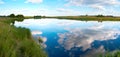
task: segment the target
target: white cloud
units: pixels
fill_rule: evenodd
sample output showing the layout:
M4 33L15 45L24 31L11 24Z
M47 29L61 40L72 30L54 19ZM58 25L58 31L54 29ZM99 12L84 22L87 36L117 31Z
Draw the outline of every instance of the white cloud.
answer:
M91 5L91 7L97 9L106 11L104 10L106 10L103 6L97 5Z
M36 9L32 8L1 8L0 11L0 15L8 15L12 13L17 14L15 15L20 14L22 14L26 16L31 16L38 15L42 15L43 16L48 14L49 12L48 13L49 10L42 8L34 8Z
M120 34L120 31L116 29L105 29L103 25L101 26L102 25L98 26L95 26L84 29L80 28L76 28L70 29L72 28L66 28L67 32L68 30L69 32L59 34L57 35L61 38L58 40L58 43L62 45L66 50L71 50L71 48L78 47L82 47L83 52L84 51L90 48L91 48L91 44L96 40L103 41L104 40L115 39L119 36L115 36L116 34Z
M0 4L4 4L5 3L1 0L0 0Z
M120 1L118 0L67 0L68 2L67 6L68 5L81 6L85 6L90 7L102 9L108 6L111 6L120 5Z
M24 3L42 3L44 1L42 0L28 0Z
M80 13L80 11L78 11L71 9L61 8L57 8L59 9L56 9L59 14L68 16L71 15L79 15Z
M69 12L67 13L72 12L74 11L70 9L69 9L68 9L61 8L57 9L57 11L62 12Z

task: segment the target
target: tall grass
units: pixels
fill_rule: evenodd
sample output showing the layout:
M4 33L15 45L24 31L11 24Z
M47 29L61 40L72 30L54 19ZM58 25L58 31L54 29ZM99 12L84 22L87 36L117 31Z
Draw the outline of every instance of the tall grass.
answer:
M13 26L9 24L15 20L11 19L1 19L0 22L0 57L47 57L46 53L45 52L41 46L39 45L34 41L33 40L29 29L19 27L17 28L14 26Z

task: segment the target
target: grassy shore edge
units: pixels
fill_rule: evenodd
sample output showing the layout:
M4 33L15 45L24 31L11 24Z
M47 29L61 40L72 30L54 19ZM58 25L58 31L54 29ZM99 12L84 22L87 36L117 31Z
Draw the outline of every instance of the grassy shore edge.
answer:
M41 46L36 43L33 39L29 29L24 28L20 27L15 27L14 25L10 25L12 22L13 24L15 20L18 20L16 19L0 19L0 28L1 26L0 31L0 57L47 57L47 54L46 53Z

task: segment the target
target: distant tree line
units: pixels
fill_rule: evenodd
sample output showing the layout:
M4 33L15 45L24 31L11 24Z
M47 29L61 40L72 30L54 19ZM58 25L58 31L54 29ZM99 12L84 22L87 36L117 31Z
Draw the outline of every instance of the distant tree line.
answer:
M42 18L42 16L35 16L33 17L37 19L38 18Z
M5 16L0 16L1 17L7 17Z
M44 18L47 16L34 16L35 19Z
M0 18L8 17L12 18L16 18L23 19L25 18L24 15L20 14L16 15L15 14L11 14L7 16L0 16ZM115 17L111 15L107 15L107 16L101 14L97 15L92 15L94 16L89 15L85 14L87 15L81 15L79 16L91 17ZM44 18L49 18L46 16L42 16L38 15L37 16L33 16L31 17L37 19Z
M111 15L106 15L106 16L101 14L97 15L89 15L85 14L87 15L79 15L82 16L86 17L84 16L91 17L89 16L94 17L115 17Z
M24 18L24 15L20 14L16 15L15 14L11 14L9 15L8 16L8 17L13 18Z
M24 15L20 14L16 15L15 14L11 14L7 16L0 16L0 18L8 17L11 18L25 18Z
M96 17L115 17L111 15L109 15L105 16L103 15L96 15Z

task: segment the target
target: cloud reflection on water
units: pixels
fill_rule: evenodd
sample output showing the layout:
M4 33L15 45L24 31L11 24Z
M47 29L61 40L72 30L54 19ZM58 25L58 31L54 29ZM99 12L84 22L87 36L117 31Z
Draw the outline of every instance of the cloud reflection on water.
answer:
M17 22L16 20L15 25L15 26L19 27L20 26L28 28L32 31L33 36L37 37L35 39L37 42L38 38L38 37L43 38L41 39L45 42L42 45L44 46L46 50L50 50L48 52L49 55L50 53L50 57L67 57L68 54L68 57L96 57L96 54L100 54L103 53L109 49L113 48L113 50L117 50L115 49L119 48L119 40L116 39L120 38L117 36L120 35L120 22L104 21L106 22L99 23L96 21L90 21L88 22L84 21L72 20L56 19L27 19L22 22ZM113 40L118 40L116 41L111 41ZM64 54L68 53L67 54L67 55ZM112 43L114 44L109 44ZM62 46L63 48L60 47ZM96 41L97 39L97 43ZM59 35L56 35L57 34ZM45 37L42 37L43 36ZM61 56L62 55L64 56Z
M32 31L31 34L34 35L42 34L42 32L40 31Z
M47 38L45 37L39 36L44 33L40 31L33 31L30 33L34 36L35 36L36 39L35 40L45 48L48 46L45 44L47 40ZM44 42L40 43L39 43L39 39L40 39Z
M83 52L84 51L90 48L91 48L92 41L93 43L95 40L104 41L102 40L116 39L118 36L115 35L120 34L120 31L116 29L108 29L107 27L107 29L103 27L105 26L101 25L99 26L97 26L85 28L84 29L80 28L81 27L70 29L72 28L65 28L65 30L69 31L65 33L58 33L59 38L58 43L63 46L66 50L70 50L75 47L82 47Z
M86 51L88 52L82 55L79 56L81 57L99 57L100 54L103 54L103 56L106 50L105 51L104 46L100 46L100 47L96 49L97 48L90 49L92 50Z
M47 48L47 45L45 44L47 40L47 38L45 37L41 37L41 38L43 42L43 43L40 44L45 48Z

